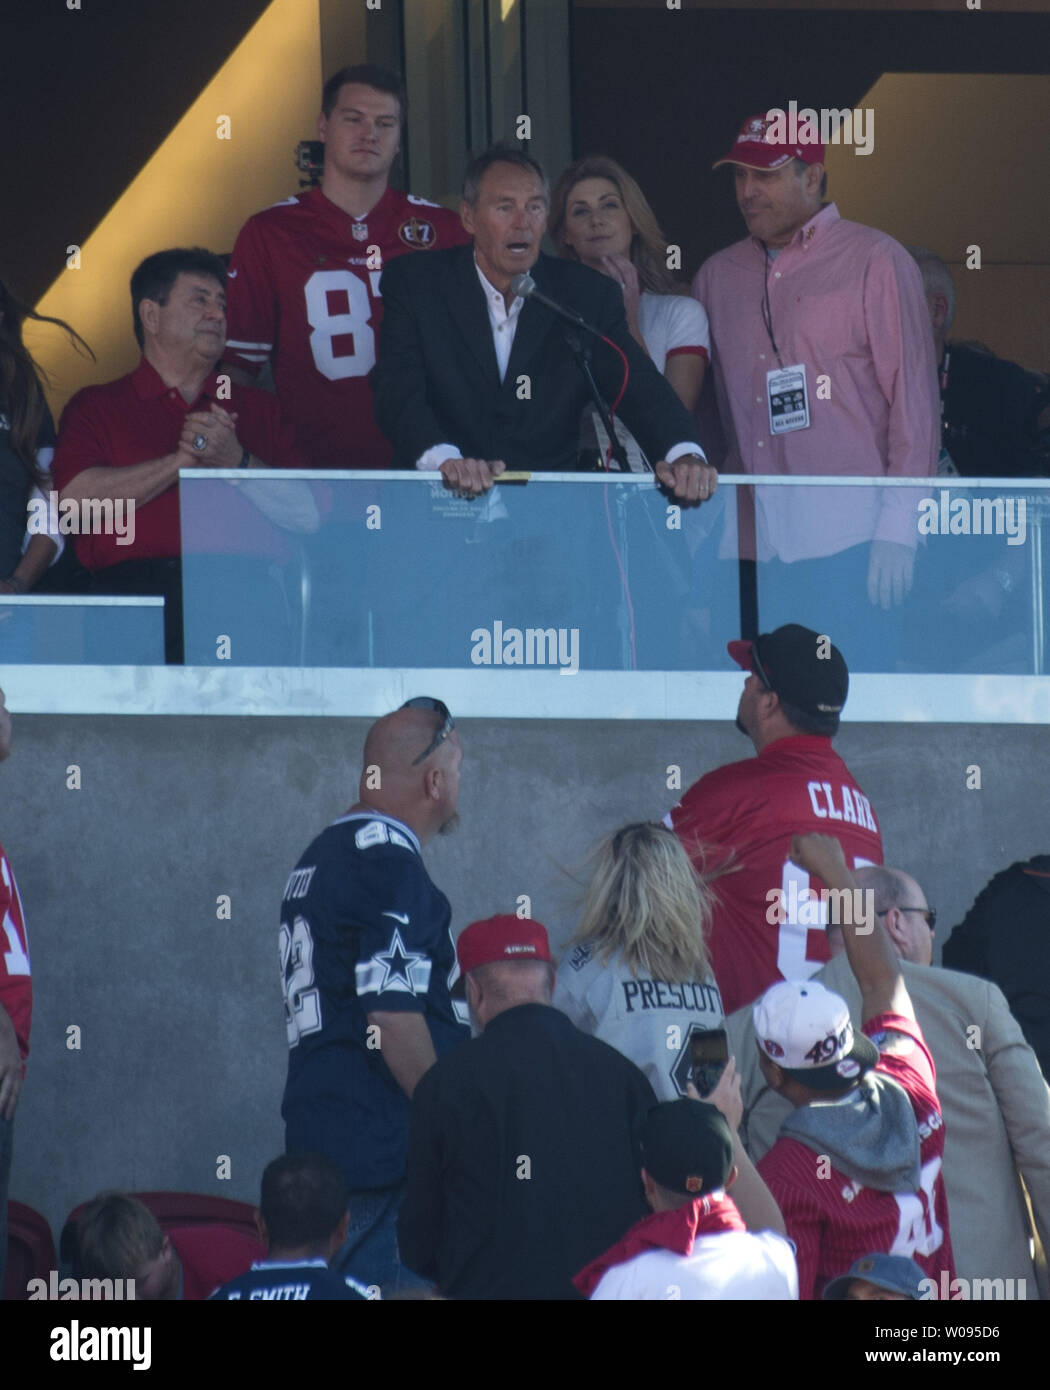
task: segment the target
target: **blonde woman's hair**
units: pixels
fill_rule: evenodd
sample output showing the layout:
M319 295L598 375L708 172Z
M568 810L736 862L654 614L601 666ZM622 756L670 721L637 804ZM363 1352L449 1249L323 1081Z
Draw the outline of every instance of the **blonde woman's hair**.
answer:
M659 294L687 294L688 288L674 279L666 264L668 243L647 200L635 179L613 159L602 154L579 159L563 172L556 183L551 199L549 233L562 258L578 259L577 253L566 241L567 208L572 188L585 179L598 178L607 179L615 185L632 226L632 237L629 256L636 269L642 289Z
M631 824L605 837L593 853L594 870L584 896L581 920L570 946L589 945L604 965L621 953L633 974L644 973L669 984L705 979L711 971L705 941L711 918L713 893L693 865L674 832L657 822Z

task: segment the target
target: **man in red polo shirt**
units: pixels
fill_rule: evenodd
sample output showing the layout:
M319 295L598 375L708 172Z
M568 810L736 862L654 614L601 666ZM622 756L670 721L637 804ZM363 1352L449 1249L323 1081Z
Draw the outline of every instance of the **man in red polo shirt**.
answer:
M94 593L162 595L165 599L165 648L167 661L182 661L180 535L178 475L182 468L302 467L303 460L271 394L218 377L215 369L226 341L225 266L212 252L195 248L165 250L145 259L131 279L133 318L143 357L135 371L116 381L78 391L64 411L51 471L62 502L75 499L81 520L91 515L91 505L110 500L112 516L124 522L99 535L83 525L74 542L79 560L94 575ZM238 496L223 499L221 550L236 545L231 533L259 518L250 503Z
M843 657L827 636L792 623L751 641L731 641L728 652L749 674L739 704L736 727L750 737L759 756L724 766L705 775L690 788L667 818L701 873L718 878L708 950L727 1014L751 1002L776 980L809 978L830 958L826 936L827 903L817 883L789 857L792 835L802 832L830 832L840 839L853 867L883 861L881 835L869 801L831 745L848 692L848 671Z

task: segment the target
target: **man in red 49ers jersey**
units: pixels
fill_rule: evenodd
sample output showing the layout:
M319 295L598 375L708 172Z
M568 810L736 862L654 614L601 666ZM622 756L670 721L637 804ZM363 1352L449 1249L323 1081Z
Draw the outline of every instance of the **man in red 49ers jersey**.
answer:
M0 1291L2 1295L7 1246L7 1193L11 1162L15 1110L23 1079L28 1048L32 1005L32 989L25 924L18 890L10 864L0 845ZM11 717L6 708L4 693L0 689L0 762L7 757L11 749Z
M310 466L321 468L385 468L393 451L375 423L368 375L376 361L376 335L382 312L379 283L383 266L394 256L469 242L457 215L437 205L389 188L388 178L399 149L405 96L399 76L381 68L365 65L341 69L325 84L318 134L325 147L322 184L251 217L239 233L229 266L226 365L256 375L270 359L276 392Z
M731 641L729 654L750 673L741 696L736 723L751 739L759 756L718 768L696 781L667 818L700 872L719 874L709 944L712 966L727 1014L751 1002L777 979L807 979L828 960L826 895L789 857L791 838L796 832L834 831L854 867L883 863L881 836L870 803L831 744L848 691L848 671L843 657L827 636L791 623L752 641Z
M796 1249L800 1299L819 1299L828 1281L846 1272L857 1258L872 1251L912 1257L937 1287L955 1279L946 1193L942 1172L945 1132L936 1089L935 1070L889 937L847 867L840 843L833 836L810 834L792 840L792 859L846 901L850 897L860 908L842 928L847 957L861 993L862 1034L855 1036L846 1000L815 981L785 981L772 986L754 1006L753 1017L760 1067L767 1084L793 1105L774 1145L757 1166L780 1208Z

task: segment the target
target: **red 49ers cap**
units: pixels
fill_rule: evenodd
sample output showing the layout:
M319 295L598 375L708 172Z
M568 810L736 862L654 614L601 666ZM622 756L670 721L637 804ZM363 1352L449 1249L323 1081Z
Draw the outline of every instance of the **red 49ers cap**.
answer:
M489 918L473 922L465 928L457 940L456 949L461 974L450 990L453 997L461 998L465 996L465 976L471 971L485 964L503 961L531 960L552 961L546 927L531 918L520 918L512 914L500 914Z
M757 169L768 170L779 168L793 158L809 164L823 164L825 159L825 146L819 143L788 142L787 136L792 134L792 123L784 113L770 121L767 113L760 113L745 120L730 151L711 167L717 168L726 163L738 164ZM796 117L794 135L798 135Z

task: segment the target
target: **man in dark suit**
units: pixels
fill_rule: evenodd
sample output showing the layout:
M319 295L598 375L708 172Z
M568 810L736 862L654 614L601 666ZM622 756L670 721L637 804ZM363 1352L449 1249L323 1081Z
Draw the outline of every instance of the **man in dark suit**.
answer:
M518 298L510 288L514 276L529 271L542 293L579 314L619 346L629 364L629 379L618 412L655 464L657 478L678 502L699 503L714 494L718 476L694 441L695 422L628 331L622 296L613 280L575 262L540 255L550 198L541 166L520 151L497 147L476 158L467 173L460 215L474 245L391 261L382 274L384 319L373 382L377 420L395 447L395 467L441 469L447 487L470 497L487 491L504 468L551 471L575 470L580 414L591 396L564 335L564 321L539 300ZM615 401L621 387L622 361L614 349L585 333L593 352L592 370L605 400Z

